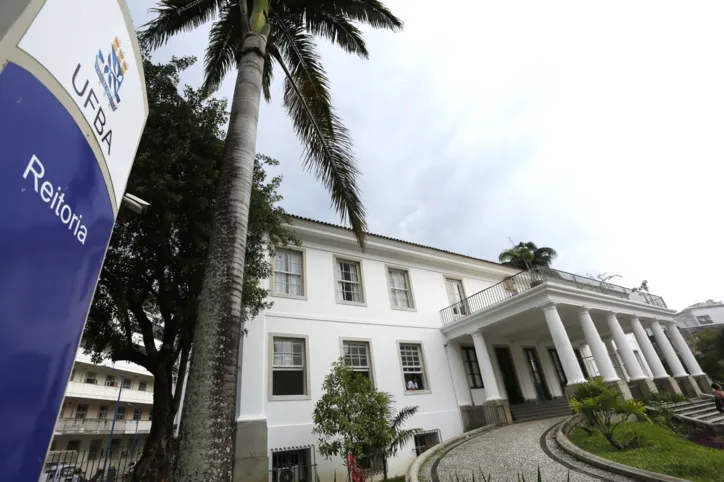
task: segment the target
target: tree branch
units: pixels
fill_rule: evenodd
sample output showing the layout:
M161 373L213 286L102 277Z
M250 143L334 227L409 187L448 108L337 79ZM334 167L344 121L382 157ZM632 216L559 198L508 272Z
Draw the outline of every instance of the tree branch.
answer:
M131 296L129 300L129 306L140 327L143 337L144 346L145 346L147 354L154 364L157 358L158 351L155 344L155 340L153 330L153 323L148 318L143 308L142 303L135 296Z
M157 368L151 361L150 357L135 349L133 345L129 346L116 346L112 347L112 361L128 361L143 367L153 374L155 374Z

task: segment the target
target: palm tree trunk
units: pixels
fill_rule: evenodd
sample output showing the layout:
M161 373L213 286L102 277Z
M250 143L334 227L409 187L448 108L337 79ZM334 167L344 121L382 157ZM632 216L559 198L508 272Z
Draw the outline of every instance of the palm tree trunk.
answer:
M241 336L242 293L247 227L252 183L266 39L263 35L249 33L245 36L235 88L216 203L205 276L200 299L181 427L175 482L227 482L232 480L238 371L237 367Z

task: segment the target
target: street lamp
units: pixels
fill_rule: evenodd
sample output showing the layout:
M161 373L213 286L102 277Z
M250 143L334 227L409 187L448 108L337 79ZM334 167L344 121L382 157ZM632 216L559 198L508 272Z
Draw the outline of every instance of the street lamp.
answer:
M106 470L108 459L110 453L112 438L113 434L122 391L125 378L123 374L119 372L112 366L110 367L121 379L116 404L115 406L113 419L111 428L106 452L103 467L103 471L101 475L101 482L103 482L106 474Z

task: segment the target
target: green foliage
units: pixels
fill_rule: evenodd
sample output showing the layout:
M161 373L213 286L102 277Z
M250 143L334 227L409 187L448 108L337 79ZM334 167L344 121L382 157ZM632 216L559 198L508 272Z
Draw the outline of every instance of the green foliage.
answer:
M696 357L703 371L709 375L714 380L718 382L724 382L724 331L715 329L709 329L696 333L695 345Z
M675 409L676 405L688 401L688 397L682 393L672 393L664 391L650 393L643 402L645 406L651 408L651 419L658 424L669 428L674 431L676 431L674 424Z
M349 456L360 457L365 447L382 453L385 457L394 455L419 429L407 430L403 428L405 421L417 411L418 407L405 407L396 413L392 396L387 393L378 391L368 379L356 373L340 359L332 364L331 372L325 377L323 385L323 394L315 406L313 417L314 425L313 433L318 436L320 454L327 458L334 456Z
M149 115L126 189L152 204L149 211L140 216L121 208L111 239L85 329L82 345L96 363L105 358L131 361L144 367L154 375L153 425L140 468L147 466L147 455L170 439L181 396L180 383L174 392L171 381L175 371L183 379L191 346L196 321L197 301L203 278L218 178L224 145L223 129L227 120L226 101L204 98L199 90L188 87L179 93L179 74L194 63L194 58L173 58L168 64L155 64L145 55L144 68L149 106ZM281 177L267 179L264 168L278 162L260 154L255 161L242 299L244 320L248 321L270 305L266 300L267 293L258 284L271 273L267 252L273 245L294 242L285 225L291 218L276 204L281 198L278 193ZM132 340L140 333L143 337L140 345Z
M623 450L624 446L614 436L616 429L632 415L639 419L648 421L643 403L632 400L625 400L621 393L608 385L599 377L579 385L575 391L570 405L572 409L583 417L587 431L594 430L600 432L616 449Z
M514 247L503 251L499 256L499 261L504 265L522 269L527 269L535 267L549 267L553 260L557 257L557 253L554 249L546 247L538 247L532 242L525 243L521 242Z
M476 472L472 470L469 474L463 471L462 476L456 472L455 475L454 482L476 482ZM488 472L486 475L481 466L477 473L479 478L483 482L489 482L502 481L502 478L494 479L492 474ZM516 474L516 482L526 482L525 473L519 471ZM535 480L538 482L543 482L544 480L540 467L538 465ZM570 482L570 472L568 472L566 481ZM506 481L510 481L510 477L506 476L504 480Z
M619 430L621 438L639 437L641 441L638 447L621 451L615 448L600 434L590 435L576 427L568 436L572 442L584 450L609 460L629 466L698 482L724 482L724 457L721 450L698 445L674 433L667 428L648 423L624 423Z
M643 280L639 286L632 289L633 292L649 292L648 282L647 280Z

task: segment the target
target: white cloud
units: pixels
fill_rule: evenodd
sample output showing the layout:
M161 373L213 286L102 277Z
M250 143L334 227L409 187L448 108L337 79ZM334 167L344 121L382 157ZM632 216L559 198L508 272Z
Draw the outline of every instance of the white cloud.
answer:
M720 275L724 262L716 247L706 254L702 247L716 245L722 237L722 133L724 129L724 31L720 27L724 6L719 2L674 3L670 2L475 2L442 9L440 1L388 2L389 7L407 23L403 34L368 31L370 60L364 61L323 43L322 52L332 85L335 104L354 135L371 230L491 259L509 244L507 236L557 248L561 256L554 266L571 271L620 273L629 287L645 280L676 309L709 298L722 298ZM277 84L276 103L262 106L257 150L282 160L284 204L288 211L334 222L326 193L297 163L301 149L282 108ZM206 29L174 38L156 57L190 54L203 58ZM137 23L147 21L146 2L133 0L129 3ZM198 86L203 71L199 64L183 80ZM228 77L219 94L231 97L234 79Z

